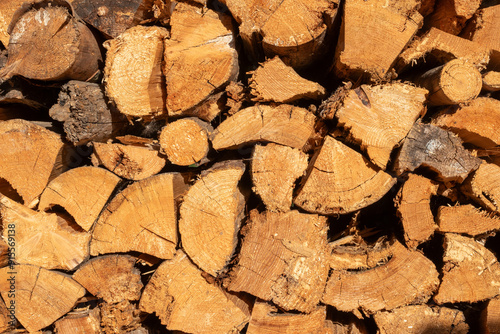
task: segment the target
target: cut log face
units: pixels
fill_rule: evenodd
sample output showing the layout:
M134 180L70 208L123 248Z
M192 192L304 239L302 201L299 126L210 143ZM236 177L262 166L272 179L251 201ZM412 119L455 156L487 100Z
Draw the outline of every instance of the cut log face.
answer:
M378 171L371 167L369 163L362 155L328 135L322 147L311 160L306 177L294 200L295 204L306 211L323 214L343 214L358 210L376 202L386 194L396 182L390 175L380 170Z
M366 271L352 272L334 270L330 276L322 300L325 304L333 306L339 311L351 312L359 309L369 314L382 310L389 310L410 304L425 303L437 289L439 284L438 273L433 263L419 252L409 250L396 241L391 247L392 257L386 264Z
M258 142L273 142L279 144L301 149L307 144L308 140L315 133L314 129L316 118L312 113L303 108L296 107L289 105L280 105L276 107L264 105L258 105L241 110L221 123L210 136L214 150L219 150L232 148L236 148L240 145Z
M49 269L58 269L71 270L89 257L89 248L90 234L82 230L74 224L54 214L49 214L34 211L18 203L13 201L0 194L0 212L2 216L3 226L14 225L13 229L4 228L3 235L4 240L10 241L14 238L16 249L15 260L19 263L36 265ZM15 235L10 234L13 230L15 231Z
M166 28L138 26L131 28L113 40L106 41L104 45L107 49L106 63L104 71L104 79L107 95L116 105L121 113L131 118L140 117L147 120L157 116L166 116L164 79L162 73L161 66L164 48L164 40L169 34Z
M388 262L392 256L392 251L386 242L378 242L374 245L369 247L365 244L357 245L345 245L344 242L348 244L351 240L351 238L346 236L345 240L341 240L330 243L331 251L330 260L329 258L330 267L335 270L349 270L372 269Z
M102 333L100 325L100 313L97 307L91 310L87 309L83 309L78 311L70 312L68 315L54 323L56 332L59 334L74 334L78 333L93 334L98 334Z
M164 173L133 183L115 196L102 213L95 225L91 243L91 254L95 255L108 253L136 251L148 254L164 259L173 258L177 244L177 218L175 201L186 189L182 175L177 173Z
M201 177L189 190L185 196L180 208L180 214L179 229L184 250L196 265L209 274L216 276L229 262L238 242L238 234L241 221L244 217L245 199L238 188L238 183L245 170L244 164L239 161L217 163L209 170L202 172Z
M494 71L488 71L483 74L482 78L482 82L483 86L482 85L483 90L491 92L499 91L500 89L500 72Z
M140 310L149 313L156 313L164 325L170 330L176 330L188 333L227 333L240 330L245 326L249 319L248 314L226 296L225 292L215 285L208 283L203 277L201 272L180 249L173 259L163 262L153 275L143 292L140 303Z
M327 250L327 232L326 217L300 213L295 210L284 213L276 213L268 212L260 214L256 211L250 211L250 220L245 228L243 244L236 264L223 284L231 291L245 291L264 300L271 301L284 310L296 310L307 313L314 311L321 297L328 273Z
M16 265L14 282L15 297L10 293L12 281L8 281L12 278L12 269L8 267L0 269L0 289L2 297L7 305L15 304L15 314L18 321L31 333L35 332L49 325L72 309L79 298L85 296L85 289L79 284L68 276L59 272L47 270L42 268L30 265Z
M488 232L500 230L500 218L484 211L482 211L469 204L470 205L451 206L453 207L444 206L440 207L438 211L437 220L440 232L448 232L462 234L466 234L472 236L488 233Z
M435 302L439 304L462 302L476 302L490 298L499 294L500 288L500 266L494 254L473 239L450 233L445 234L444 246L445 250L442 282L436 295L433 297Z
M499 165L484 163L484 161L474 174L464 182L462 189L464 193L483 207L494 212L500 213L500 169Z
M481 0L440 0L437 5L435 10L429 18L427 24L428 25L434 27L451 34L456 35L460 33L464 27L467 20L471 18L478 9L481 3Z
M206 100L213 94L221 90L231 81L236 81L239 72L238 55L235 48L235 37L230 16L204 8L200 8L184 3L177 3L174 11L170 20L171 29L171 38L165 41L165 58L164 71L166 78L166 85L167 94L166 105L169 115L192 115L197 116L196 110L190 110ZM211 120L204 117L200 117L206 120Z
M490 300L487 305L485 309L482 311L480 320L481 324L481 328L485 334L486 333L495 334L500 333L500 297L497 297Z
M442 333L465 334L469 332L469 326L467 325L465 317L462 311L443 307L430 307L426 305L416 305L403 307L389 311L382 311L375 314L374 319L381 334L404 333L410 334L431 333Z
M40 197L39 210L46 210L55 205L63 207L75 220L77 224L85 230L89 231L95 221L112 193L121 179L105 169L94 167L79 167L68 171L60 175L49 183Z

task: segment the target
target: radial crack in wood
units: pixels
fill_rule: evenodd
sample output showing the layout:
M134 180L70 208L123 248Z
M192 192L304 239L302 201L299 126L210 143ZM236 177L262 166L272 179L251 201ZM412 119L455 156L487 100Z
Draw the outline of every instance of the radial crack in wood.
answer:
M487 212L480 210L472 205L468 204L467 205L451 206L442 206L438 209L437 220L440 232L448 232L462 234L466 234L472 236L488 233L488 232L500 230L500 218Z
M500 166L483 162L476 172L470 176L462 186L462 190L467 196L471 198L483 207L500 214Z

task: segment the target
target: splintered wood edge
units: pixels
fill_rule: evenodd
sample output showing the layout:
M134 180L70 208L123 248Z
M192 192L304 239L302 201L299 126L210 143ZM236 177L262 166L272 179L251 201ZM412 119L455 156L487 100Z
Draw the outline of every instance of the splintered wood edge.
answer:
M438 209L438 213L436 218L439 226L439 231L443 233L456 233L474 236L494 231L500 230L500 217L490 212L480 210L472 205L468 204L467 205L453 206L442 206Z

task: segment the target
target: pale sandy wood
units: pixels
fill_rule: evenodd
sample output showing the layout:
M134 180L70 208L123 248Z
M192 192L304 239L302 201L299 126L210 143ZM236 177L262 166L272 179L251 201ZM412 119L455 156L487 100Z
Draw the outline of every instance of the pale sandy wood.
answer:
M176 330L188 333L225 333L236 332L244 327L249 320L248 305L244 310L226 296L225 292L220 287L209 283L203 278L202 273L189 259L183 251L179 250L173 259L163 262L155 272L145 288L140 301L140 310L149 313L155 313L169 330Z
M270 143L265 146L259 145L255 146L251 159L251 172L253 185L253 189L260 197L269 211L289 211L292 204L292 198L295 181L300 177L303 176L308 165L308 156L300 150L272 143Z
M49 269L58 269L71 270L88 258L89 254L89 248L90 234L82 230L78 225L55 214L48 214L41 212L34 211L0 194L0 211L4 226L14 225L12 229L4 228L3 233L4 240L12 241L8 237L13 238L16 246L15 262L19 263L36 265ZM15 235L8 231L14 229Z
M16 10L26 1L24 0L5 0L0 3L0 41L6 48L9 43L10 35L8 31L8 27Z
M93 142L94 151L92 155L92 162L95 167L101 165L110 171L121 177L132 180L141 180L159 173L164 167L166 163L165 157L159 154L158 150L152 149L147 146L127 145L116 143L103 143Z
M433 234L437 227L434 221L434 217L432 213L430 204L432 195L437 195L438 184L424 177L414 174L410 174L408 180L405 181L396 198L397 211L402 223L404 230L405 243L410 248L415 248L420 244L428 240Z
M104 81L107 95L116 105L119 111L130 118L139 117L147 120L156 117L166 117L165 96L164 78L161 70L164 48L164 40L169 34L165 28L152 26L153 27L137 26L129 29L114 39L106 41L104 45L107 50L104 72Z
M200 8L184 3L177 3L170 19L171 31L171 37L165 41L165 53L163 70L165 74L167 95L166 104L169 116L190 115L197 116L200 111L190 110L206 100L213 94L224 89L225 85L237 79L239 71L238 56L235 47L235 37L230 16L225 14L215 12L206 8ZM204 117L200 115L203 119L211 121L214 116Z
M451 206L441 206L436 217L440 232L447 232L463 234L474 236L498 230L500 229L500 218L487 212L478 209L472 205L468 204L467 205Z
M389 311L381 311L375 314L374 318L380 334L405 333L405 334L436 333L465 334L469 333L469 327L462 311L444 307L430 307L426 305L415 305L413 306L407 306Z
M35 332L49 325L72 309L79 298L85 296L85 289L68 275L56 271L52 271L32 265L16 265L14 275L9 267L0 269L0 289L3 300L9 305L13 299L16 306L16 318L30 333ZM13 274L15 277L15 298L9 297L10 284L9 280Z
M254 95L253 101L266 102L272 101L280 103L290 103L297 100L304 99L319 99L325 96L326 91L320 84L303 78L291 67L286 65L279 57L275 57L261 64L255 71L251 72L252 76L250 80L251 94Z
M464 193L475 201L480 205L488 210L500 213L500 166L483 162L474 174L464 182L462 189Z
M111 304L105 302L100 304L101 322L101 330L103 334L127 333L130 334L130 332L140 328L141 326L141 313L136 304L133 304L127 300L124 300L119 303Z
M243 232L244 238L236 263L224 281L224 285L231 291L245 291L264 300L271 301L284 310L296 310L307 313L314 311L320 300L327 278L329 266L328 267L327 230L326 217L300 213L295 210L284 213L265 212L261 214L253 210Z
M483 333L496 334L500 333L500 297L497 296L489 301L486 307L481 313L480 324L481 322L481 328L483 331Z
M481 0L438 0L436 3L434 12L428 17L426 24L428 26L434 27L451 34L456 35L460 33L464 27L467 20L471 18L478 9L481 3Z
M500 266L495 255L490 251L472 238L466 237L451 233L446 233L444 239L444 252L441 284L437 293L433 298L437 304L464 302L472 303L491 298L499 294L500 278Z
M116 195L106 207L96 223L92 235L91 248L91 255L119 252L137 251L165 259L174 256L178 240L176 200L185 192L187 187L181 174L175 173L164 173L133 183Z
M105 169L94 167L86 166L70 170L60 175L49 183L40 197L39 210L47 210L55 205L61 206L74 218L76 223L86 231L90 229L121 179Z
M245 198L238 188L238 183L245 170L245 165L240 161L224 161L216 164L211 168L201 173L200 177L184 196L180 209L179 229L183 249L193 262L204 271L216 277L224 269L231 259L237 245L239 228L245 213Z
M306 110L306 109L284 104L277 106L259 105L246 108L240 111L228 118L219 125L211 135L212 146L216 150L235 148L242 144L248 144L256 142L273 142L279 144L301 149L307 144L309 138L313 136L315 131L314 127L316 120L314 114Z
M418 168L423 167L434 171L438 180L446 183L461 182L473 171L477 169L481 163L480 159L475 157L462 146L462 142L460 138L451 132L429 124L416 123L408 134L397 157L395 164L395 169L396 173L401 174L408 171L412 172Z
M56 334L101 334L100 319L100 315L99 308L95 307L97 308L91 309L81 309L73 311L67 314L64 318L58 320L54 323Z
M368 245L364 242L355 242L356 239L352 236L348 236L339 240L335 240L329 244L331 251L329 262L331 268L335 270L347 270L372 269L388 262L392 256L392 251L388 243L385 239L379 240L373 245Z
M500 72L496 71L487 71L489 72L485 72L482 76L482 86L483 90L491 92L499 91L500 89Z
M322 147L311 159L310 165L294 200L294 204L307 211L322 214L343 214L358 210L373 204L386 194L397 181L382 170L375 170L362 155L330 136L327 136Z
M376 268L363 271L353 271L333 270L330 276L322 299L323 303L333 306L338 310L346 312L351 312L358 309L369 314L382 310L389 310L411 304L425 303L437 289L439 284L438 273L433 263L418 251L411 251L407 249L397 241L391 246L392 258L385 264Z

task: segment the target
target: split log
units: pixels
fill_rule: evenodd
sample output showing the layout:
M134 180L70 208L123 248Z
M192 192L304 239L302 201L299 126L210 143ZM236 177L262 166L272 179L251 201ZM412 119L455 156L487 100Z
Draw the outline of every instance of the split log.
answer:
M245 198L238 188L238 183L245 170L245 165L239 161L217 163L208 170L202 172L198 181L192 186L184 197L180 209L180 215L179 228L183 249L193 262L204 271L215 277L224 269L231 259L237 245L239 228L245 213Z
M173 259L163 262L153 275L143 292L140 303L140 308L143 312L156 313L168 330L176 330L188 333L227 333L241 330L249 320L249 306L242 308L231 300L222 289L215 285L207 282L198 268L191 262L186 254L180 249Z
M90 246L91 256L108 253L136 251L148 254L165 259L172 258L175 253L178 240L176 200L186 191L185 181L180 173L163 173L134 183L130 185L114 197L101 214L95 225Z
M384 171L374 169L362 155L334 138L327 136L322 147L312 158L306 174L294 200L295 205L309 212L324 214L343 214L352 212L368 206L374 203L384 196L397 181Z
M255 71L251 72L252 76L250 80L251 93L254 97L253 100L261 102L267 102L272 101L280 103L290 103L297 100L304 99L320 99L326 94L325 89L317 83L310 81L299 76L292 67L288 66L277 56L272 59L268 60L259 66Z
M322 299L323 303L333 306L338 310L346 312L351 312L358 309L370 314L383 310L390 310L410 304L425 303L437 289L439 284L438 273L433 263L419 252L408 250L396 240L391 247L392 257L386 264L375 268L363 271L355 271L333 270L330 276Z
M242 232L244 236L241 250L238 255L237 262L224 281L224 285L231 291L244 291L264 300L272 302L285 310L297 310L301 312L309 313L314 311L320 300L326 281L329 268L327 260L327 230L326 217L300 213L295 210L284 213L277 213L267 212L260 214L254 209L250 214L249 221Z
M55 330L57 334L78 334L82 333L89 334L101 334L100 319L100 315L99 308L90 309L87 308L73 311L69 313L63 319L57 320L54 324Z
M30 265L16 265L14 269L8 267L0 269L0 289L3 300L9 305L15 305L15 315L17 319L30 333L35 332L50 325L56 320L71 310L74 306L78 299L85 295L85 289L67 275L56 271L52 271L42 268Z
M489 92L495 92L500 90L500 72L494 71L488 71L483 74L482 79L482 89Z
M0 3L0 41L6 48L9 43L10 35L8 31L8 27L17 9L26 1L24 0L5 0Z
M258 194L264 203L268 211L289 211L292 204L292 199L295 181L300 177L303 176L308 165L308 156L300 150L285 146L270 143L265 146L256 145L251 158L251 172L254 192Z
M102 303L99 305L101 314L101 332L105 334L125 333L129 334L140 327L141 321L140 315L141 313L136 304L131 304L128 300L123 300L122 302L114 304Z
M441 206L438 211L437 220L440 232L447 232L465 234L472 236L488 233L488 232L500 230L500 218L496 216L478 209L472 205L468 204L469 205L451 206Z
M430 202L432 194L437 196L438 184L424 177L414 174L410 174L408 179L400 190L396 198L398 214L401 220L404 230L405 243L410 248L415 248L420 244L428 240L433 234L437 227L434 221L433 215L431 211Z
M444 246L445 250L441 284L437 293L433 298L437 304L464 302L477 302L497 296L499 294L500 278L500 266L494 254L475 240L470 238L450 233L446 233L444 239Z
M500 213L500 166L483 162L476 172L467 179L462 188L462 191L480 205L489 210Z
M348 245L353 241L354 237L348 236L344 238L330 243L331 253L329 261L330 267L335 270L349 270L372 269L388 262L392 256L392 251L387 241L383 238L377 241L374 245L370 246L363 242L357 243L354 245Z
M217 150L236 148L240 145L258 142L271 142L296 148L301 149L307 145L308 141L315 133L314 129L316 118L312 113L303 108L296 107L289 105L280 105L275 107L264 105L258 105L241 110L221 123L211 135L212 147Z
M104 46L107 50L104 72L104 81L107 95L116 105L119 111L130 118L138 117L147 120L156 117L166 117L165 97L165 81L161 69L164 47L164 40L169 34L165 28L152 26L153 27L137 26L131 28L116 38L105 42Z
M40 197L39 210L47 210L55 205L61 206L74 218L76 223L86 231L89 231L112 193L120 181L120 178L104 169L89 166L72 169L60 175L49 183Z
M483 333L496 334L500 333L500 297L495 297L489 301L485 309L482 311L480 319L481 328L483 331Z
M478 69L474 66L465 60L459 59L455 59L445 64L430 70L421 75L416 81L417 84L429 90L427 101L430 106L449 105L470 102L478 96L482 88L482 78Z
M429 17L426 25L437 28L448 33L455 35L459 34L465 26L467 20L469 20L476 12L481 4L481 0L438 0L435 6L435 10Z

